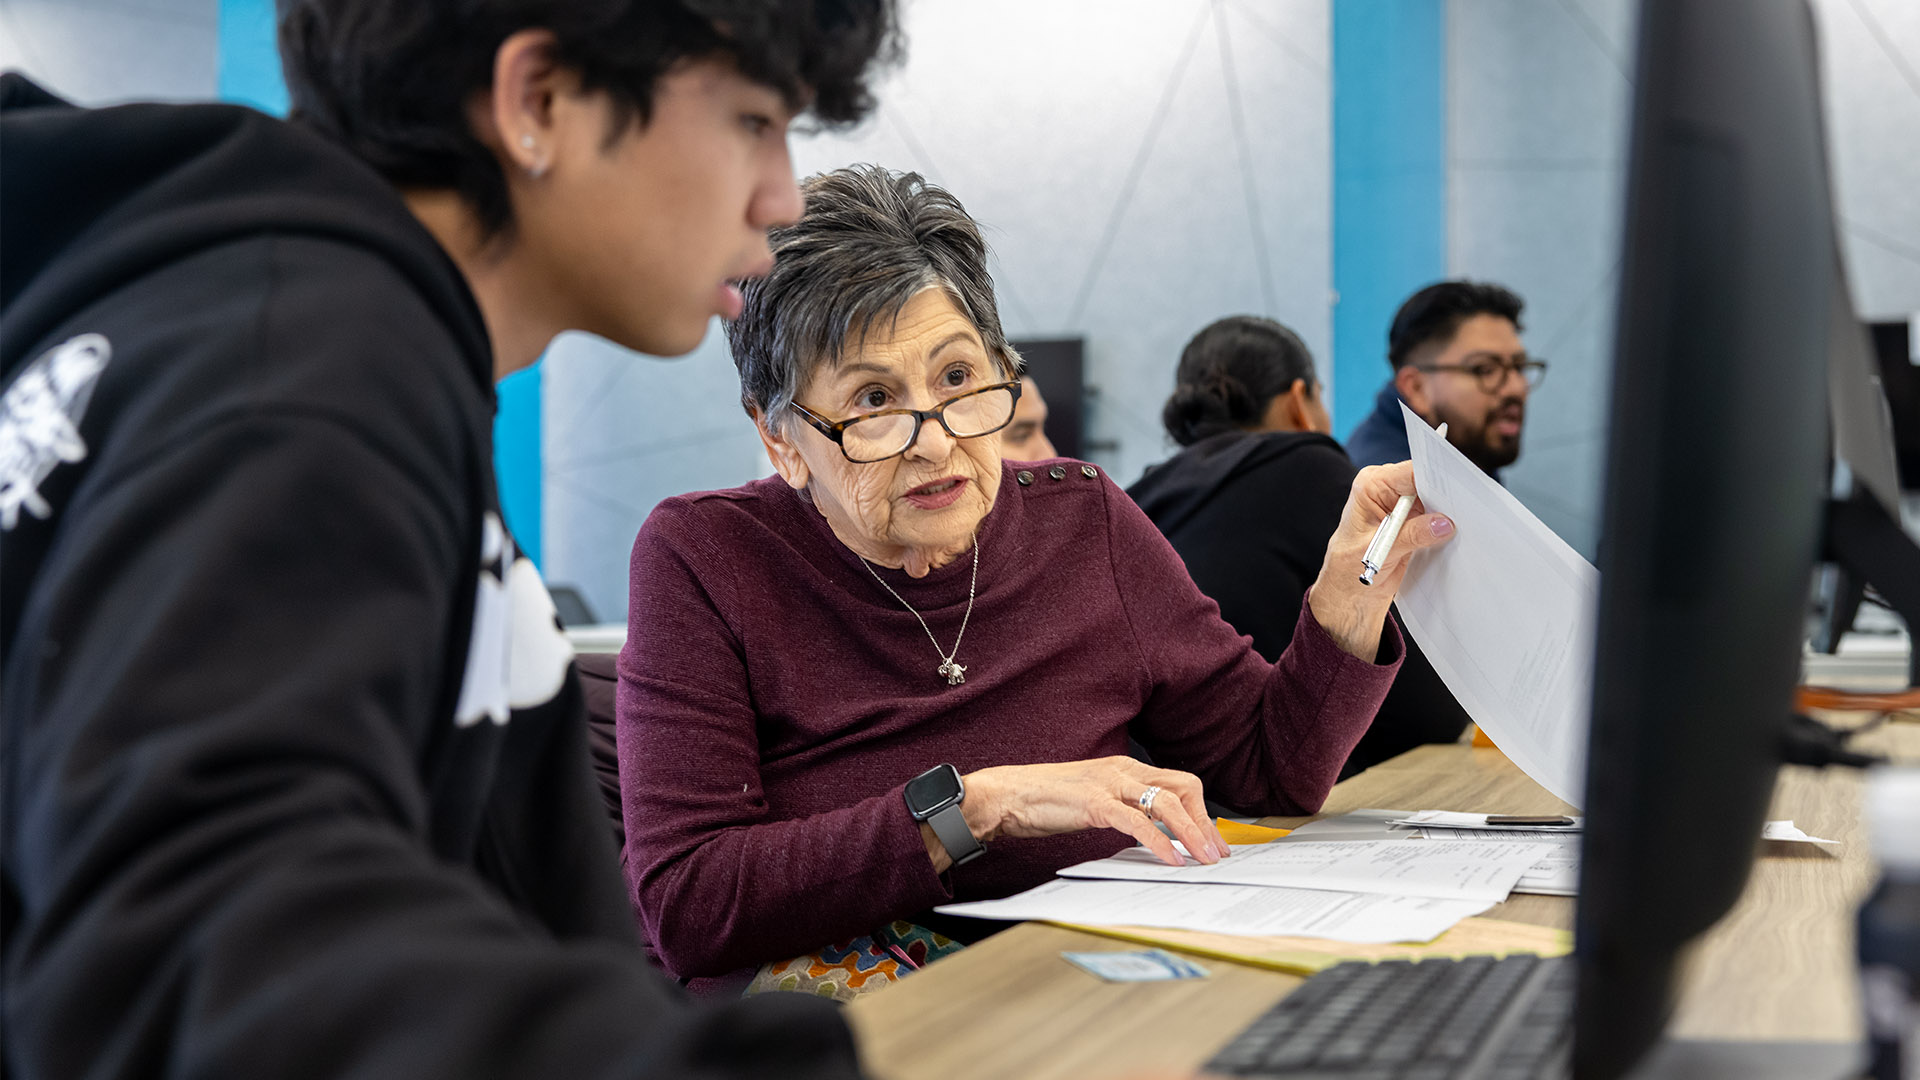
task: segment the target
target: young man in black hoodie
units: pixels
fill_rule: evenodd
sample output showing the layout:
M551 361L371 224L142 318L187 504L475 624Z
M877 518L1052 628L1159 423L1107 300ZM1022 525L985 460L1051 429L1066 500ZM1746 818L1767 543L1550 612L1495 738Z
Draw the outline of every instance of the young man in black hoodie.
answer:
M796 111L849 122L869 107L863 72L895 42L890 0L771 4L734 0L281 0L281 35L295 122L225 106L71 107L13 75L0 88L0 633L0 920L4 957L0 1074L20 1076L843 1076L857 1072L846 1028L823 1002L776 998L696 1009L644 964L589 766L569 652L538 577L501 526L491 465L492 384L571 327L662 355L693 348L712 316L738 313L737 279L768 268L764 231L800 211L784 137Z

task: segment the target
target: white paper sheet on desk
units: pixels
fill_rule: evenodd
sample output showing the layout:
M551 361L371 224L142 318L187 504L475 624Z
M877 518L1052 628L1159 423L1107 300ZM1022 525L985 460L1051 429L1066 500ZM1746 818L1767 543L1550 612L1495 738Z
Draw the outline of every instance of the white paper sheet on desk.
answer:
M1232 846L1232 856L1208 866L1188 857L1184 867L1167 866L1144 847L1131 848L1111 857L1082 863L1058 871L1062 877L1281 887L1492 902L1502 901L1541 854L1540 846L1519 837L1499 840L1452 843L1381 840Z
M1564 831L1559 835L1529 835L1524 839L1540 847L1541 856L1514 885L1513 892L1545 895L1572 896L1578 893L1581 837L1577 832ZM1504 829L1458 828L1424 826L1415 830L1423 839L1445 841L1517 839L1516 834Z
M1551 839L1554 834L1576 837L1583 827L1583 819L1576 818L1572 827L1515 826L1485 826L1486 815L1439 811L1423 811L1393 819L1387 824L1407 827L1429 839L1461 840L1466 839L1496 840L1501 839ZM1797 827L1791 819L1766 821L1763 826L1762 838L1768 840L1838 846L1838 841L1811 836ZM1306 839L1297 835L1303 830L1295 829L1296 839Z
M1578 894L1581 842L1579 833L1566 832L1558 836L1527 836L1528 842L1541 845L1542 855L1514 885L1513 892L1545 895L1572 896ZM1425 840L1447 841L1516 839L1516 834L1506 829L1464 828L1423 826L1413 830ZM1797 828L1791 820L1766 821L1762 834L1763 839L1837 847L1837 842L1812 836Z
M1037 920L1098 925L1131 925L1252 936L1304 936L1371 944L1429 941L1462 919L1481 913L1492 905L1483 902L1270 887L1060 879L1005 899L945 905L935 909L943 913L1007 921Z
M1396 598L1402 622L1461 706L1510 760L1555 796L1578 808L1585 777L1593 631L1599 584L1599 572L1529 511L1403 404L1417 488L1425 510L1446 514L1458 527L1452 543L1416 556Z
M1577 834L1583 828L1583 818L1575 816L1571 825L1560 826L1508 825L1488 826L1488 814L1431 810L1405 815L1391 820L1388 824L1418 827L1485 830L1516 834L1526 833Z
M1824 846L1839 846L1839 841L1811 836L1796 826L1791 819L1765 822L1761 838L1774 841L1808 843Z

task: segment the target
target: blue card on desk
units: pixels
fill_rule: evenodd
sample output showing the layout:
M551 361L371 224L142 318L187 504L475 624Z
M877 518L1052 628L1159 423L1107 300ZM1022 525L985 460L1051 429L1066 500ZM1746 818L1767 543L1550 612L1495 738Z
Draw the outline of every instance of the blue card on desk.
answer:
M1160 948L1134 951L1096 952L1062 952L1063 958L1106 981L1122 982L1204 978L1211 974L1206 969Z

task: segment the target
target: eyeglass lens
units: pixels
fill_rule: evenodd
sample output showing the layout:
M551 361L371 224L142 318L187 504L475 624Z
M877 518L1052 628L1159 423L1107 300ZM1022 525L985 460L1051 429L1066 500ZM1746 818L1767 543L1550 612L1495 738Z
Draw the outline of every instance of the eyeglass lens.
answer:
M863 418L848 425L842 432L842 445L848 457L857 462L877 461L903 452L910 446L915 436L916 418L910 414L894 413ZM988 434L1005 426L1012 418L1015 400L1009 388L995 388L957 397L935 408L955 438L969 438Z
M1478 380L1483 390L1490 393L1499 390L1506 382L1510 373L1517 372L1530 388L1538 385L1544 375L1546 364L1542 361L1530 359L1515 363L1496 361L1484 361L1473 366L1471 370Z

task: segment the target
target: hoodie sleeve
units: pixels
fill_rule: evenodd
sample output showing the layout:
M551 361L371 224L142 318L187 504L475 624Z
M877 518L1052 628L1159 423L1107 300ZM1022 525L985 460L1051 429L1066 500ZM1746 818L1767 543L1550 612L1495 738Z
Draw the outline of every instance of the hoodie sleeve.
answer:
M57 539L30 588L5 672L5 1070L36 1076L420 1077L851 1076L856 1070L847 1029L823 1002L780 1001L693 1008L630 945L599 936L562 936L514 905L472 869L434 854L422 761L445 718L447 656L465 651L454 642L469 532L455 473L395 452L377 433L381 409L348 421L304 408L269 405L213 416L133 455L103 443L85 481L61 510ZM267 340L267 350L309 349L323 367L342 339ZM403 370L419 356L375 356Z

